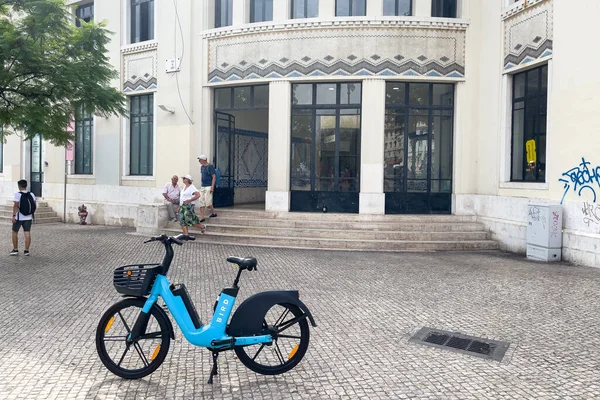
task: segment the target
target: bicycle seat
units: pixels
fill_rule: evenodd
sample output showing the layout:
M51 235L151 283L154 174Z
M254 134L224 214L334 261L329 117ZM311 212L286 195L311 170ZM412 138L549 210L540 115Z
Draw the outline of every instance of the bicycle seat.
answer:
M257 264L257 262L256 258L252 257L245 258L237 257L228 257L227 260L228 262L236 264L243 270L246 269L251 270L256 268Z

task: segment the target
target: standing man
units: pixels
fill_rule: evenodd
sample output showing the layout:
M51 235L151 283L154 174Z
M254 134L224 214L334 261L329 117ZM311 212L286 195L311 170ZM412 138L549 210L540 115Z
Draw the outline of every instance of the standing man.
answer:
M17 182L19 191L14 196L12 227L12 235L13 249L10 253L11 256L15 256L19 255L18 246L18 233L21 227L23 228L25 239L25 244L24 255L29 257L30 253L29 250L31 242L30 230L36 207L36 199L34 194L27 191L27 180L21 180Z
M197 188L192 184L193 180L190 175L185 175L183 178L184 187L181 192L180 201L180 223L183 233L187 235L189 227L196 226L204 233L205 227L200 221L194 210L195 202L200 198L200 194Z
M178 185L178 176L174 175L171 179L171 182L166 183L163 189L162 194L164 198L164 204L166 205L170 218L172 222L177 222L178 219L176 215L179 204L180 195L181 189Z
M201 155L198 159L201 165L201 177L200 200L200 205L201 209L200 214L201 223L205 221L204 215L206 207L209 207L211 211L210 218L217 217L213 205L213 194L216 182L216 172L214 166L208 163L206 155Z

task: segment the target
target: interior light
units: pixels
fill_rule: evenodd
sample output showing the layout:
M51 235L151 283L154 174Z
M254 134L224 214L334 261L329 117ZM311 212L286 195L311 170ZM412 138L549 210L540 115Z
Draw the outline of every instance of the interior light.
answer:
M399 87L393 87L393 90L399 90Z
M334 87L330 87L329 86L328 90L332 91L336 89Z

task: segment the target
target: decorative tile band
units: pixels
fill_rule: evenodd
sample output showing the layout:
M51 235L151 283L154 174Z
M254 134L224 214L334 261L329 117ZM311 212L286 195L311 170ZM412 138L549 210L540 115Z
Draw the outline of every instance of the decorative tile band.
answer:
M234 67L224 72L217 70L212 71L209 75L209 82L214 83L226 81L267 78L276 79L285 77L332 76L418 76L464 78L464 67L456 63L444 66L439 63L432 61L424 65L412 61L408 61L401 64L392 60L386 59L376 64L366 60L351 64L342 60L329 64L318 61L308 65L294 62L284 67L274 63L263 67L252 65L244 69Z
M284 33L280 32L236 36L209 40L209 84L226 81L326 76L414 76L452 78L465 78L465 32L457 30L398 28L371 28L353 29L319 29Z
M535 48L530 46L526 46L521 53L517 56L511 54L505 57L504 64L504 69L507 70L511 69L521 64L527 63L535 60L541 58L547 57L553 54L552 51L552 40L545 40L539 48Z
M147 81L142 79L138 79L134 82L126 81L123 86L123 92L127 93L132 92L147 90L157 89L157 79L153 77Z

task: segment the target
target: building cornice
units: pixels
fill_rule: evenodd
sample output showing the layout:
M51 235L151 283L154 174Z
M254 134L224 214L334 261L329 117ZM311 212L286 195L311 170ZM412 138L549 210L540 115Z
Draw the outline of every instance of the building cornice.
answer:
M505 10L502 14L502 19L505 20L514 16L522 12L527 9L545 1L551 1L549 0L521 0L514 4L509 8Z
M239 26L232 26L208 30L202 32L200 37L209 39L240 35L263 33L292 30L329 28L370 27L379 27L388 28L392 27L459 30L466 30L469 25L468 21L463 19L443 18L403 17L355 17L351 18L338 18L325 20L319 19L307 19L289 20L281 22L273 22L246 24Z
M122 54L130 54L148 51L153 50L158 48L158 42L154 40L149 41L122 46L121 51Z

